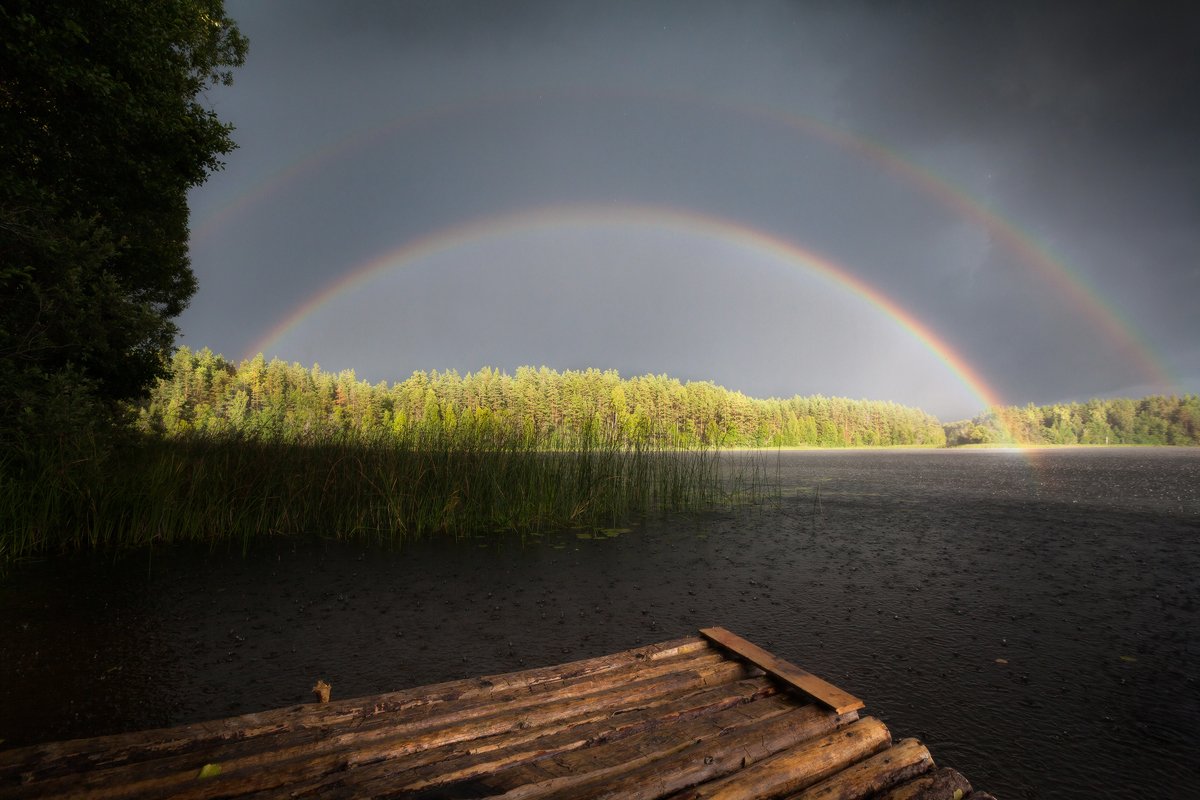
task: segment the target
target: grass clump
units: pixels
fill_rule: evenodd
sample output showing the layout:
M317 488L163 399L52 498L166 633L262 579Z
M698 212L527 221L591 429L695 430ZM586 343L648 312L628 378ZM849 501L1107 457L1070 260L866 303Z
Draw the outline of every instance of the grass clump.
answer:
M299 443L228 436L143 437L67 461L51 459L0 462L0 562L48 552L87 548L116 549L176 541L242 544L267 536L316 536L394 544L431 535L459 535L498 531L533 531L576 526L608 529L646 513L709 509L754 499L763 483L740 466L732 480L714 449L669 449L586 436L569 449L554 449L536 437L495 430L433 428L368 440L360 435Z

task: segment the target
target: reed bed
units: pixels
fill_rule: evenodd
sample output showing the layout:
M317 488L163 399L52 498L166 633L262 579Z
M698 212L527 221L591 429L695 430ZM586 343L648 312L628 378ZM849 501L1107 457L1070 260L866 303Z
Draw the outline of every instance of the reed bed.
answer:
M436 430L374 440L350 439L295 443L224 437L147 438L67 463L53 460L34 468L0 463L0 562L47 552L86 548L128 548L175 541L248 544L264 536L318 536L393 544L437 534L459 536L502 531L533 531L572 527L608 528L648 513L704 510L757 501L769 494L763 471L752 465L723 468L718 450L657 447L585 438L569 449L552 449L536 439L497 431L452 433Z

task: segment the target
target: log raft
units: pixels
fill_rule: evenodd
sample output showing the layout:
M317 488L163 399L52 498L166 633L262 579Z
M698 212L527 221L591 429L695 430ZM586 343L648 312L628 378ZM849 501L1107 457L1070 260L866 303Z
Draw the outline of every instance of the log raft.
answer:
M11 798L307 798L540 798L709 798L793 798L799 800L988 800L953 769L937 768L927 748L914 738L894 742L882 721L861 715L863 701L721 628L708 628L693 636L561 665L421 687L370 697L309 704L176 727L0 750L0 796Z

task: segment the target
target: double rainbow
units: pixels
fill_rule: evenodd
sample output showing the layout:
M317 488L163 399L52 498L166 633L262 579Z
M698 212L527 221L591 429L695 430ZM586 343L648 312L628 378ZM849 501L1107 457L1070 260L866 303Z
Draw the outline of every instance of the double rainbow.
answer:
M1002 404L999 396L964 359L926 325L849 270L790 241L775 237L741 222L668 208L583 206L567 209L536 209L457 224L415 239L353 268L293 309L250 349L250 354L264 351L323 304L388 269L397 269L436 252L493 235L572 224L610 222L667 228L725 238L823 276L863 297L892 318L944 362L985 406ZM961 217L987 230L994 241L1012 252L1072 308L1091 323L1109 343L1153 385L1168 391L1176 385L1168 371L1123 316L1088 283L1084 276L1050 254L1036 239L951 183L879 143L812 118L758 106L707 97L622 91L613 97L688 103L785 127L878 165ZM542 91L487 97L430 108L354 134L310 153L242 192L198 224L192 240L198 244L237 212L266 198L324 164L405 130L520 102L538 102L555 95L573 98L578 92Z

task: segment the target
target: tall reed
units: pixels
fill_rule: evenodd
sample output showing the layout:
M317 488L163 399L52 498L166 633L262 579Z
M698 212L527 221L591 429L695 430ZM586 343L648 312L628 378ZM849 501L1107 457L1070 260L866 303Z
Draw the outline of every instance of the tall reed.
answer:
M465 427L456 431L416 429L405 435L298 443L192 436L169 440L148 437L117 448L106 455L17 475L11 464L0 464L0 561L62 549L129 547L180 540L248 543L263 536L308 535L393 543L436 534L460 535L496 531L530 531L573 526L610 527L637 515L660 511L702 510L753 499L764 490L762 482L739 467L733 481L713 449L664 449L585 436L570 449L553 449L529 435Z

